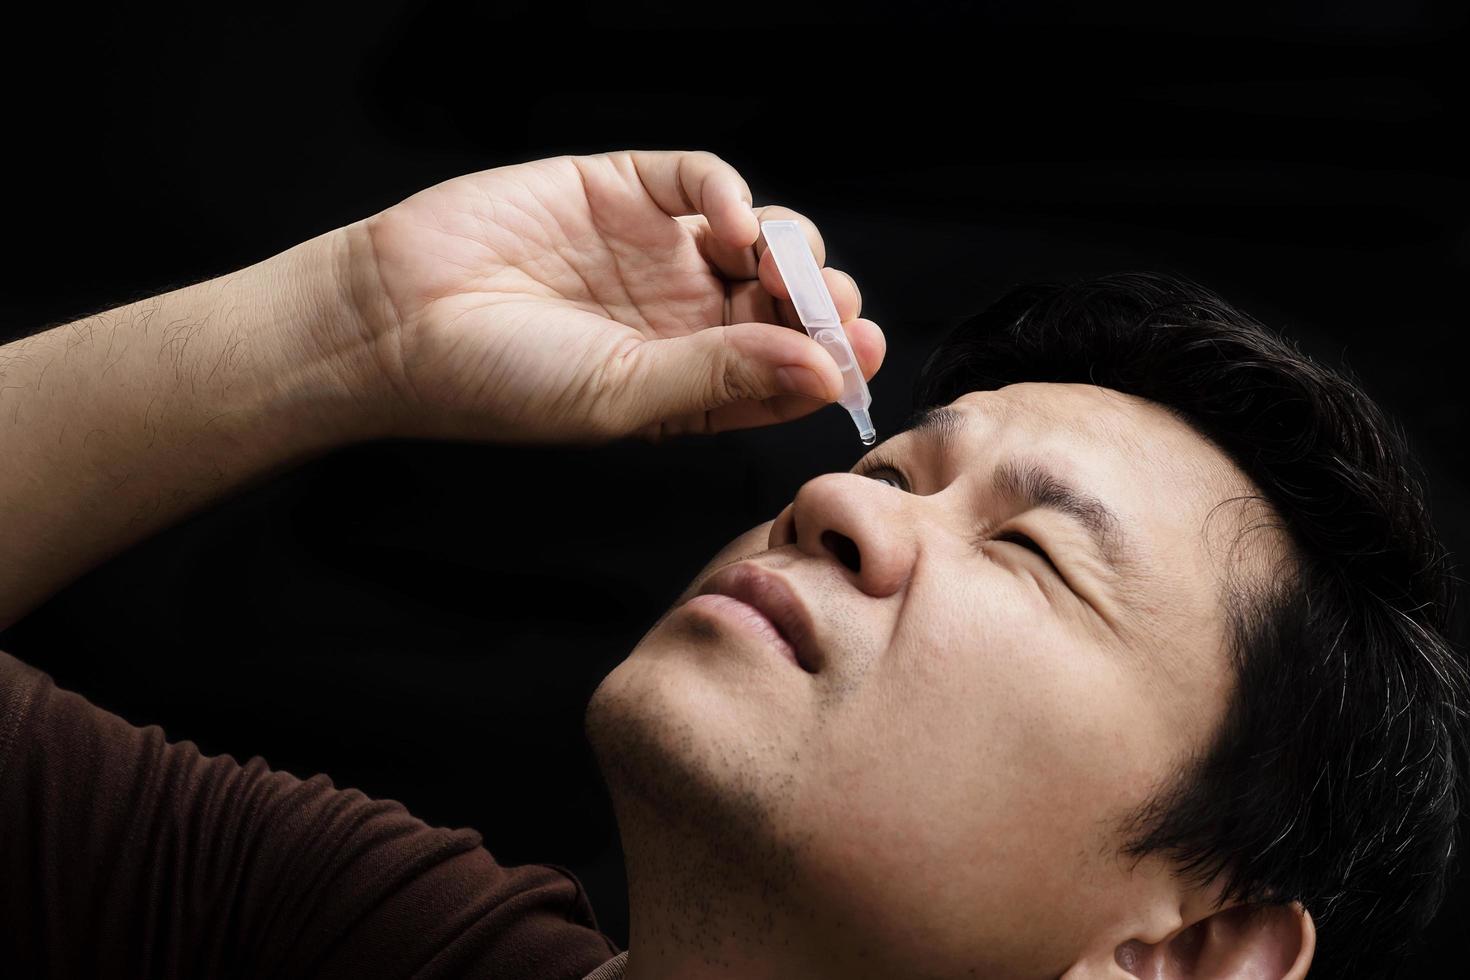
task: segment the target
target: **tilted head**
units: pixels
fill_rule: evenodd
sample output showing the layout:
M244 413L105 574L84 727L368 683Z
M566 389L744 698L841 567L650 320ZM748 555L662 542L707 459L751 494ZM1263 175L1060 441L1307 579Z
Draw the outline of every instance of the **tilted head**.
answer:
M1431 917L1441 898L1464 787L1466 676L1443 637L1448 581L1398 434L1349 380L1316 364L1201 287L1165 277L1128 274L1071 286L1018 289L960 328L933 353L916 389L916 420L847 472L809 480L780 515L725 547L593 696L587 725L619 813L631 886L634 960L755 976L1104 977L1166 960L1173 975L1220 964L1283 976L1314 958L1313 977L1385 961ZM763 608L797 649L794 663L732 602L691 596L727 592Z

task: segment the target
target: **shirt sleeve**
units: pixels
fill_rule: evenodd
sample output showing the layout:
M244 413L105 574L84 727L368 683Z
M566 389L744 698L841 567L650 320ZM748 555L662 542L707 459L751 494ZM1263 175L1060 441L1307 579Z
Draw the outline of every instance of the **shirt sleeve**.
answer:
M53 684L49 676L0 652L0 961L20 966L17 976L108 977L477 977L579 980L620 950L598 928L585 892L571 871L551 865L499 866L470 829L431 828L393 801L375 800L318 775L305 780L271 769L257 756L242 766L229 756L205 757L192 742L168 743L158 726L138 727Z

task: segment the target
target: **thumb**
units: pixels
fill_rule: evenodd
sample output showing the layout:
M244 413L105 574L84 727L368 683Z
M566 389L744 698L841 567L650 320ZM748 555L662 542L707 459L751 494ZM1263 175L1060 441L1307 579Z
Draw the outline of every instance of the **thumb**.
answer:
M628 352L615 401L629 429L703 412L744 400L758 401L781 395L798 394L825 402L836 401L843 389L842 375L833 358L805 333L769 323L743 323L701 329L686 336L644 341Z

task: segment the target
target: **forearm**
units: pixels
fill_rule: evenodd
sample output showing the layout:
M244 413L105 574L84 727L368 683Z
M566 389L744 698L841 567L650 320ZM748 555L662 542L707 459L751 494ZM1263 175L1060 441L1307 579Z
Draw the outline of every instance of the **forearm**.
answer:
M377 434L364 371L354 365L355 351L333 350L321 338L349 335L340 330L320 329L317 320L347 315L339 277L344 246L336 233L324 235L240 271L59 327L0 348L0 628L8 626L59 588L99 562L230 491L326 449Z

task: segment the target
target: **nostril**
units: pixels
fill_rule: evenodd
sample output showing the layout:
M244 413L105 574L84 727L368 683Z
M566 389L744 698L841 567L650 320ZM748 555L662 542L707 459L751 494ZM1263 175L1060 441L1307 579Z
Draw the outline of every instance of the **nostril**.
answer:
M855 573L860 573L861 560L859 551L855 543L849 538L837 532L829 530L822 533L819 540L836 558Z

